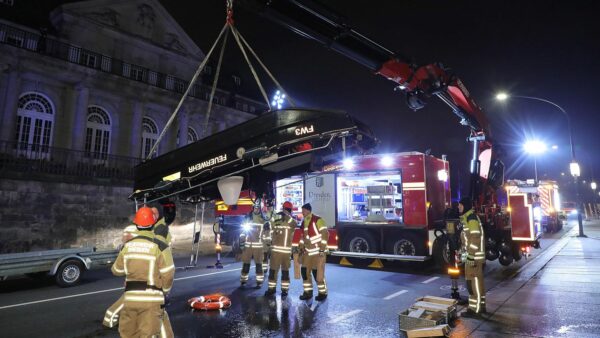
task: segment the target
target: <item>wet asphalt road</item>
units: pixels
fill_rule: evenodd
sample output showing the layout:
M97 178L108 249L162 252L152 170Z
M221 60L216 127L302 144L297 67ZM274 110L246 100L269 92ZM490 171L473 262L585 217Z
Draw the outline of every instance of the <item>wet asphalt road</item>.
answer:
M428 265L391 265L381 269L370 269L362 267L346 267L333 263L327 265L326 274L330 297L324 302L298 300L302 287L301 280L292 280L289 297L282 299L278 293L276 297L263 297L267 283L260 289L254 288L252 268L250 286L239 288L240 264L226 257L223 270L208 269L203 267L214 262L213 257L202 257L197 268L176 271L176 281L167 310L177 337L391 337L399 336L398 313L411 305L417 297L428 295L449 296L450 279ZM105 309L120 296L124 279L113 277L108 270L89 271L80 286L62 289L49 282L42 282L23 278L0 282L0 331L3 337L118 337L117 331L103 328L101 324ZM214 312L191 311L186 303L190 297L219 292L229 296L233 304L230 309ZM529 261L523 260L508 267L501 266L497 261L488 263L486 267L486 290L511 278ZM572 222L565 229L542 240L543 251L573 226ZM184 266L188 259L177 259L177 266ZM466 296L466 290L461 287L461 294ZM533 258L542 251L535 250Z

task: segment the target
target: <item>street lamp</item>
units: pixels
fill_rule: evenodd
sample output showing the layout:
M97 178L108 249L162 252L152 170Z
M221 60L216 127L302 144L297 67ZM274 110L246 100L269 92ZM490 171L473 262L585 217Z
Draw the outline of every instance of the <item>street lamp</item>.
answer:
M538 179L537 162L537 155L541 154L545 152L547 148L546 144L540 141L536 140L530 140L525 143L523 147L526 153L531 154L534 160L534 167L535 179L534 183L537 185L539 183Z
M511 98L516 98L527 99L544 102L553 106L563 113L567 120L569 132L571 155L570 171L573 178L576 190L576 195L578 211L578 215L579 237L586 237L583 232L583 225L581 212L582 210L582 206L579 191L578 182L578 178L580 175L580 167L576 160L573 139L573 133L570 115L559 105L551 101L541 98L529 96L511 95L501 92L496 95L496 99L499 101L505 101Z

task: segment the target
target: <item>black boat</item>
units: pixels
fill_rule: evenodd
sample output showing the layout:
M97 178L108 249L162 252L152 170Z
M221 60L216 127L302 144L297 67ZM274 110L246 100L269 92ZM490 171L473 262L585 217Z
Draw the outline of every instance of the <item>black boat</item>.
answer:
M325 165L342 159L343 153L347 156L364 152L373 148L377 142L371 130L365 125L344 112L309 109L286 109L270 112L155 158L143 162L135 167L134 193L130 197L138 200L143 199L150 201L162 198L177 196L181 199L197 198L210 199L220 198L216 184L220 178L235 175L244 176L244 189L250 189L258 193L269 193L271 189L270 185L277 179L319 170Z

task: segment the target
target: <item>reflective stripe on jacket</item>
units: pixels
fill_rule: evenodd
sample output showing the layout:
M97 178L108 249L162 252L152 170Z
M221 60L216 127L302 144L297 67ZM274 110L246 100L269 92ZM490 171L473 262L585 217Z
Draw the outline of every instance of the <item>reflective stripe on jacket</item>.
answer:
M467 259L478 261L485 261L485 234L479 218L472 209L463 214L460 218L463 228L461 236L463 249L467 254Z
M328 232L327 227L323 219L318 216L311 213L303 219L302 226L304 235L299 243L299 247L304 249L308 254L310 256L318 254L319 252L327 250Z
M127 242L119 254L111 269L114 275L126 277L126 281L145 282L149 287L144 290L134 290L125 292L125 301L155 302L164 303L164 297L163 292L168 292L171 288L173 283L175 268L172 255L171 250L166 244L157 239L152 231L140 230L137 237ZM164 291L154 289L155 288L161 289Z
M272 240L272 245L271 250L274 252L287 253L291 254L293 234L297 226L296 221L290 216L286 214L272 222L271 232Z

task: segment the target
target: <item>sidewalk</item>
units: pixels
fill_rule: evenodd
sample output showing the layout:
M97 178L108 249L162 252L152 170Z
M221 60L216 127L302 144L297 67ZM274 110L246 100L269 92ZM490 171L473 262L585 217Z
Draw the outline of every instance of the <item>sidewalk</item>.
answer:
M497 285L487 292L487 313L482 320L470 319L458 319L450 337L600 337L600 220L584 221L584 231L588 238L579 238L577 226L528 264L518 271L514 277Z

